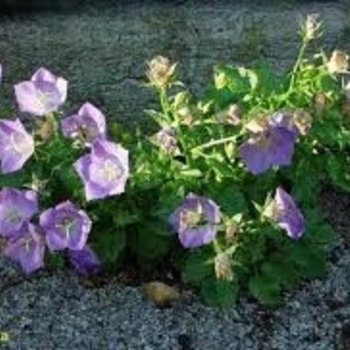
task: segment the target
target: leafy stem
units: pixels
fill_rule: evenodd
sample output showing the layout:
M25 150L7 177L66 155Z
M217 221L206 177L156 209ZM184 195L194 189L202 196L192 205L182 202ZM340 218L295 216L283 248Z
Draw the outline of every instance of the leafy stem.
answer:
M213 140L195 147L191 149L191 153L195 153L199 151L201 151L205 149L211 148L218 145L224 144L229 142L236 141L237 137L237 135L233 135L235 136L232 136L215 140Z
M295 85L296 81L297 73L301 66L303 57L304 57L306 49L308 45L309 41L308 39L304 37L302 40L302 43L298 54L297 59L293 67L291 74L291 78L288 90L289 94L292 91Z

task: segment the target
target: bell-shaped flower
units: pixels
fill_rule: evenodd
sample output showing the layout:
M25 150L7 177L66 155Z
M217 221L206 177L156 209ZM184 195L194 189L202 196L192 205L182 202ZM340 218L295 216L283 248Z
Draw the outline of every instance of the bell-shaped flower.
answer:
M97 256L91 248L87 245L80 250L70 250L68 253L69 260L71 264L78 273L82 275L91 275L98 274L101 269L101 263Z
M268 123L265 126L253 133L253 135L239 147L239 152L240 156L250 172L254 174L259 174L266 171L273 166L279 166L288 165L291 163L294 150L294 144L296 137L295 132L289 128L282 126L277 126Z
M68 138L77 139L87 146L91 146L92 143L99 138L104 139L106 138L106 124L105 117L99 109L98 109L90 103L86 103L79 109L78 113L65 118L61 122L61 126L63 134Z
M38 212L38 205L37 196L34 191L26 190L20 190L6 187L1 189L0 194L0 236L7 238L12 238L17 237L19 231L24 223L29 220Z
M16 238L10 239L7 242L3 252L5 256L6 256L19 263L26 274L29 274L43 267L44 265L45 243L44 237L37 227L30 223L26 222L21 228Z
M84 184L86 200L89 200L102 198L123 193L125 189L126 182L129 176L129 168L128 151L118 144L104 140L97 140L92 146L91 153L80 158L74 163L74 167L82 180Z
M40 215L40 225L45 232L45 236L47 245L51 251L60 250L67 248L71 250L80 250L85 246L92 225L91 221L85 212L77 208L74 204L69 201L61 203L53 208L49 208Z
M305 225L304 218L301 212L295 203L292 197L280 187L278 187L274 198L264 211L263 215L269 218L277 224L280 228L284 229L289 237L295 239L299 239L305 231Z
M210 199L190 193L186 197L183 203L169 216L169 222L173 230L178 233L179 239L182 245L187 248L192 248L201 246L209 243L215 239L217 231L217 225L220 221L220 211L218 206Z
M32 77L30 81L26 81L19 83L14 86L15 94L19 109L23 112L27 112L36 116L43 116L56 111L65 102L67 95L67 90L68 82L61 77L57 77L45 68L40 68Z
M31 157L34 152L34 141L32 136L28 134L20 120L0 120L0 149L1 171L4 175L21 169L27 160Z

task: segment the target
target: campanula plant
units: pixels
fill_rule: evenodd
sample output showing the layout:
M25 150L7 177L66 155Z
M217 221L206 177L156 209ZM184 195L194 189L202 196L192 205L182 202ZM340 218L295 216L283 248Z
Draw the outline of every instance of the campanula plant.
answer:
M317 206L322 183L330 182L346 190L350 190L350 160L345 152L349 146L350 123L343 117L350 112L350 83L346 83L347 55L337 49L329 57L322 53L310 57L306 56L308 45L319 37L321 24L317 16L311 14L300 27L301 47L294 66L284 75L278 75L264 62L250 68L221 65L214 68L214 80L201 98L195 98L178 78L176 65L161 55L148 62L147 85L156 92L160 109L147 111L157 129L150 135L140 129L134 136L122 131L117 124L108 122L100 109L88 102L73 112L64 111L68 82L42 67L28 80L15 85L15 94L19 110L29 116L24 119L14 117L0 119L0 232L2 253L20 264L26 274L30 274L50 263L68 263L83 276L107 271L112 274L128 265L150 273L161 263L179 274L183 283L195 287L207 303L224 307L234 302L240 290L247 290L260 301L267 304L281 303L283 291L291 289L304 279L322 276L325 270L326 257L335 236Z

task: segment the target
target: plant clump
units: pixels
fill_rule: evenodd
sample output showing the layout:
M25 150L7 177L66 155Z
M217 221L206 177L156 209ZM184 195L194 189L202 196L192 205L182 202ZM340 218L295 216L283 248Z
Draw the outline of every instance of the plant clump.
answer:
M69 264L79 273L85 276L99 273L103 270L113 273L131 262L135 268L150 271L162 263L177 271L183 283L193 286L208 304L224 307L233 303L241 290L247 290L262 303L279 304L285 291L290 290L303 280L322 276L325 270L327 255L335 236L318 207L320 190L323 183L330 183L350 192L350 125L346 116L350 108L350 83L346 79L348 72L348 56L339 50L333 52L328 59L323 53L307 57L305 53L309 43L320 36L321 23L316 15L310 15L301 26L301 47L294 66L285 75L279 75L264 61L251 68L222 65L215 67L214 80L200 99L195 99L177 77L176 65L161 55L148 62L148 86L156 91L159 101L159 109L147 112L159 129L154 135L145 135L141 130L132 136L115 123L109 123L100 109L86 101L74 114L64 113L63 106L67 97L67 81L42 67L28 80L15 85L15 94L19 110L29 115L25 122L15 117L3 116L0 121L0 231L2 253L20 264L26 274L30 274L48 264L59 266ZM157 294L161 282L156 282Z

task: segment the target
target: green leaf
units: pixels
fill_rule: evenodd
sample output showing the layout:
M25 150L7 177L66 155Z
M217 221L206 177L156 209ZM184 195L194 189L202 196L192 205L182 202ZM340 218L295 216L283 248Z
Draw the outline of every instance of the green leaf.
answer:
M281 294L280 296L281 289L280 285L277 280L267 275L262 274L260 275L255 275L249 279L249 290L252 295L257 299L264 304L271 305L277 305L281 303Z
M213 273L213 260L214 254L212 250L208 247L202 247L188 253L188 257L185 264L182 274L182 280L186 283L197 283L203 280L209 276Z
M45 265L52 268L63 268L65 265L65 260L62 254L60 253L54 252L56 253L51 252L50 253L45 255Z
M219 89L224 89L222 88L227 87L235 94L242 94L250 90L250 82L245 69L243 68L226 65L227 66L217 66L215 69L215 73L214 78L216 87Z
M128 234L128 243L133 253L135 253L140 261L144 260L150 262L159 260L164 257L168 253L174 242L174 236L170 234L170 233L167 227L164 223L158 221L149 220L149 222L145 223L140 227L135 227L135 231Z
M263 275L270 280L274 280L280 285L284 287L282 288L290 289L295 286L299 279L297 272L294 270L292 265L285 262L285 260L281 258L282 259L276 259L263 263L261 270Z
M327 168L330 176L334 183L341 188L346 191L350 192L350 166L348 165L350 161L345 154L337 154L337 156L333 155L334 154L329 154L328 159L328 164Z
M215 186L212 184L207 190L208 192L226 215L231 216L245 211L247 207L247 204L244 196L242 192L237 185L233 184L229 184L227 181L222 183Z
M325 257L325 253L305 244L302 244L302 242L296 242L290 246L287 252L287 257L286 257L290 264L294 264L298 270L301 276L308 278L317 278L322 277L325 273L326 264Z
M230 281L222 279L215 279L214 277L209 279L204 280L201 284L201 295L205 303L211 306L216 306L222 308L227 308L231 306L236 302L238 289L237 283L234 281Z
M102 258L103 262L113 264L117 261L124 249L126 244L126 239L125 232L123 231L109 230L111 231L105 231L97 232L93 235L93 239L94 247L98 256Z
M204 176L203 175L203 173L198 169L185 169L181 170L181 175L187 177L196 177L196 178Z

